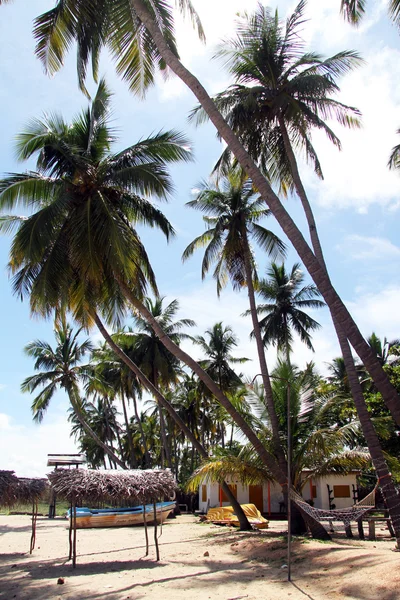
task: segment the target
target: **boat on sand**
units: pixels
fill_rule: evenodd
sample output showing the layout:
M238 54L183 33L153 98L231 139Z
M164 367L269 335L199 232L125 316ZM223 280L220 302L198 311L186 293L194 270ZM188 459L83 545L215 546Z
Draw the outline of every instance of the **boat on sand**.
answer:
M144 506L98 509L83 507L76 507L76 528L113 527L118 527L140 525L144 525L144 512L146 516L146 523L150 524L154 523L154 508L153 504L148 504ZM164 522L175 507L175 502L160 502L156 504L156 520L158 524ZM67 514L68 519L71 515L70 509Z

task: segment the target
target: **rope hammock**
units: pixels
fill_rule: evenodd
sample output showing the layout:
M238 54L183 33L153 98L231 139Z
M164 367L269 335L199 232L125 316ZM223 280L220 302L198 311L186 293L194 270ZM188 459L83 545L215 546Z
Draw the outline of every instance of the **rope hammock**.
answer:
M300 509L313 518L318 521L325 519L330 519L340 521L342 521L346 527L353 521L357 521L363 514L375 507L375 497L377 486L364 498L349 508L327 510L316 508L307 503L299 494L292 489L290 491L290 498L298 505Z

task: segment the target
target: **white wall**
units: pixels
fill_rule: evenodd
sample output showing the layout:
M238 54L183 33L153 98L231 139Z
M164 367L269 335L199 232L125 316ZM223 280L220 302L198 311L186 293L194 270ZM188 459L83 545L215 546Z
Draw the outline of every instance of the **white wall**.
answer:
M350 489L350 498L334 498L333 501L337 509L348 507L353 505L353 493L352 485L356 486L356 477L357 473L351 473L347 475L336 475L332 474L318 480L313 480L312 484L316 486L317 496L314 500L314 506L317 508L329 509L329 501L327 483L333 491L334 485L348 485ZM207 509L220 506L219 491L219 485L215 483L207 483L207 501L202 502L202 487L200 484L199 493L199 510L207 513ZM283 500L281 487L275 483L270 483L270 507L272 513L280 513L280 504ZM237 499L241 504L245 504L249 502L249 489L233 479L227 482L237 484ZM268 483L263 483L263 512L268 514ZM305 500L309 500L311 496L309 482L306 482L302 495ZM229 502L223 502L224 506L229 505Z

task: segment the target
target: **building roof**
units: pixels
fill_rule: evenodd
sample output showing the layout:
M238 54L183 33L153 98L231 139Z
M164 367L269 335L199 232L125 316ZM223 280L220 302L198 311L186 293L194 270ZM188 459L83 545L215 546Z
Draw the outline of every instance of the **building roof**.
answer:
M85 464L87 462L85 454L48 454L47 466L68 466Z

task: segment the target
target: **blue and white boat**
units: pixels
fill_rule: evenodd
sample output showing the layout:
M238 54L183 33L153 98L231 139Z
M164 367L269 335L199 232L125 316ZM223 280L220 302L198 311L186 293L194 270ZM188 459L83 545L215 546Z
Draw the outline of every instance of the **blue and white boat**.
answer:
M153 504L148 504L144 506L118 508L98 509L83 507L76 507L76 528L113 527L140 525L144 525L144 511L146 515L146 522L150 524L154 523L154 508ZM164 522L175 507L175 502L162 502L156 503L156 520L158 524ZM70 509L66 515L69 519L71 514Z

